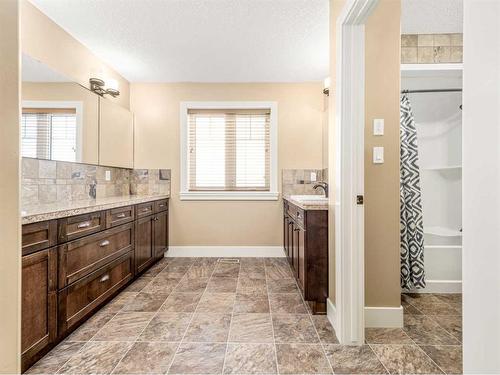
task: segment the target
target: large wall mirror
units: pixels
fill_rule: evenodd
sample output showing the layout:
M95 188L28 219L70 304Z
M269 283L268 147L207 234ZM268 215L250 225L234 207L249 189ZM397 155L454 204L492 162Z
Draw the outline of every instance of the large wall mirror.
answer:
M97 95L43 64L27 55L23 54L22 63L22 109L21 132L21 155L25 157L96 164L98 163L99 111L99 103Z
M129 110L85 88L28 55L22 54L22 109L21 132L21 155L25 157L92 164L126 168L133 168L133 156L134 116Z

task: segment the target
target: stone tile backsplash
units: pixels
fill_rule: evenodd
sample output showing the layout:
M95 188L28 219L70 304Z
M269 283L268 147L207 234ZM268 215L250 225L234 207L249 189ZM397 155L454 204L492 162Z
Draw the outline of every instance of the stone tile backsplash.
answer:
M422 64L445 63L461 63L463 60L463 34L458 33L452 34L405 34L401 35L401 63L408 64Z
M131 173L130 190L131 194L138 195L165 194L170 193L170 187L171 171L166 169L135 169L130 171Z
M135 194L143 195L158 194L168 194L170 190L170 170L161 170L164 179L160 180L160 170L147 170L146 176L142 176L141 185L147 185L147 188L137 189L132 182L139 170L133 170L121 168L107 167L85 164L26 158L22 158L22 204L27 205L43 203L50 203L63 200L77 200L90 198L91 185L95 185L97 198L120 196ZM107 170L110 174L109 181L105 179Z
M323 195L323 190L321 189L314 190L313 187L317 182L322 181L327 182L327 176L326 169L282 169L282 192L283 196L290 195ZM316 173L316 181L311 181L311 173Z

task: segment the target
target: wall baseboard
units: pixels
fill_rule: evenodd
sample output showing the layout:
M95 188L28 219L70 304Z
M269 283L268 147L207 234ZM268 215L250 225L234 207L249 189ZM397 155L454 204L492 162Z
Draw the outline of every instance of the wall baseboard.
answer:
M462 293L462 280L426 280L426 288L413 290L410 292L415 293Z
M330 298L327 298L327 317L328 319L337 334L337 316L336 307L333 303Z
M286 257L282 246L170 246L168 251L165 253L165 257Z
M365 328L403 328L403 307L401 306L399 307L365 307Z

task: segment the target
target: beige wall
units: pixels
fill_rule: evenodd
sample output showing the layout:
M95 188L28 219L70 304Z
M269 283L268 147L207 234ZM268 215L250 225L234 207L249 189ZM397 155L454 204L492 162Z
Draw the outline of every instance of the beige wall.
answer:
M21 0L21 37L22 51L71 79L87 87L89 78L93 77L104 78L109 77L117 80L121 94L118 98L112 100L129 109L130 100L129 91L129 82L97 57L88 49L46 16L27 0Z
M0 312L0 373L17 373L20 368L20 261L21 254L20 241L19 195L19 172L20 168L19 147L20 92L19 51L19 4L17 0L2 0L0 4L0 23L1 27L0 38L0 134L0 160L2 164L2 173L10 178L3 178L0 184L0 194L2 198L0 206Z
M380 0L366 25L365 50L365 91L365 203L365 298L367 306L400 306L400 294L399 189L399 134L400 66L400 0ZM376 118L385 118L385 136L373 136L372 121ZM373 146L383 146L385 162L381 164L372 164L372 150Z
M400 0L381 0L366 24L365 48L366 84L365 107L366 111L365 140L365 294L366 306L400 306L400 295L399 276L400 272L399 247L399 107L400 73ZM336 80L336 21L346 0L330 0L330 72L334 89ZM330 95L329 128L329 181L333 188L335 179L335 107L335 93L333 88ZM335 198L332 193L330 208L330 269L329 282L330 299L334 300L335 287L334 232L334 206ZM385 118L385 136L375 138L372 133L372 122L374 118ZM383 146L385 150L385 164L372 165L372 150L373 146Z
M214 84L194 83L164 84L131 84L131 108L136 117L135 168L172 168L171 232L171 246L201 245L282 246L282 201L261 202L215 202L179 201L179 193L180 173L179 169L180 159L179 105L181 101L278 101L279 182L281 186L281 170L285 168L322 168L322 119L323 105L322 83L284 84Z
M52 83L46 82L42 83L22 82L22 100L61 101L81 101L83 104L83 118L82 141L82 158L81 162L85 163L96 164L98 163L99 112L99 107L98 96L92 93L86 89L75 83Z

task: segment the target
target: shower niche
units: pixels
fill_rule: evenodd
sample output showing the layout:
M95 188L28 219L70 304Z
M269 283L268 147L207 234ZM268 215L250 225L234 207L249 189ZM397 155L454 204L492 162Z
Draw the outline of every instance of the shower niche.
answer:
M427 287L420 292L460 293L462 285L462 145L462 92L441 92L409 93L417 131L423 212L424 234L424 259ZM462 88L462 70L460 64L430 64L426 67L418 66L402 66L401 88L411 90L440 90Z

